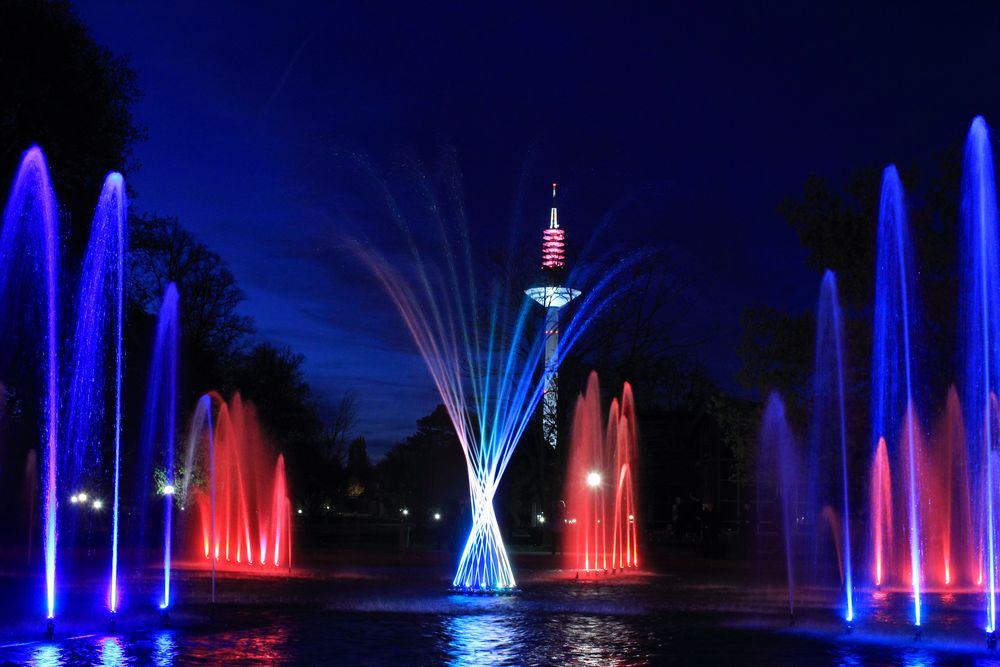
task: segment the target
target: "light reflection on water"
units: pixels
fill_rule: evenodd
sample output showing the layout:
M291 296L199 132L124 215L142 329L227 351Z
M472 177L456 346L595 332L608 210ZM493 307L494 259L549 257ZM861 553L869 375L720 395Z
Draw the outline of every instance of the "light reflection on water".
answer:
M511 618L505 615L475 614L445 617L443 625L447 643L446 650L449 665L453 667L477 667L514 665L519 664L517 647L523 639Z
M981 635L971 630L961 634L979 612L976 595L945 595L933 600L934 624L927 627L924 642L914 644L906 622L907 594L874 595L853 638L844 638L839 627L820 624L804 631L788 631L782 626L753 626L740 621L740 612L699 611L696 604L685 610L636 609L634 593L602 589L573 588L551 594L504 598L406 598L393 610L392 598L384 598L374 613L346 607L326 611L313 608L253 608L232 616L222 628L152 630L113 636L101 635L83 636L54 643L21 644L0 648L0 662L50 667L69 665L171 665L265 664L410 665L452 665L456 667L505 667L513 665L563 665L632 667L649 664L764 664L781 667L817 664L849 667L903 665L913 667L959 664L973 667L1000 667L1000 655L986 653ZM876 620L884 617L896 625Z
M124 651L120 640L116 637L106 637L100 641L101 648L100 657L100 665L103 667L116 667L126 664Z
M28 663L34 667L60 667L64 664L61 651L59 645L48 644L44 644L37 647L31 655Z
M173 634L165 631L157 634L154 640L153 662L156 667L170 667L173 663L176 653L176 647Z

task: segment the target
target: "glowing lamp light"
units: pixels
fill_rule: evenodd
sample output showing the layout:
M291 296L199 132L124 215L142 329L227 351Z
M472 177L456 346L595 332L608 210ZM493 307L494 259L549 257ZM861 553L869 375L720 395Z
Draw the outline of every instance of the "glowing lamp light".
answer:
M433 519L436 521L440 521L441 517L441 515L439 512L435 512L433 516Z
M170 484L166 484L162 490L162 494L166 496L172 496L175 492L175 487Z
M300 508L297 510L297 514L301 515L303 514L303 510L304 509Z
M544 514L538 514L536 518L537 518L537 522L540 524L544 524L546 520Z
M74 495L70 497L70 503L73 504L77 504L79 501L79 496L75 494Z
M79 502L84 503L87 501L88 497L86 493L84 492L80 492L77 497Z
M103 506L103 502L99 499L95 499L92 504L92 508L95 510L101 510Z
M600 473L596 471L591 471L593 472L588 473L586 480L587 485L592 488L595 488L601 485L602 478Z
M401 511L401 512L403 516L407 516L409 515L409 511L407 508L403 508Z

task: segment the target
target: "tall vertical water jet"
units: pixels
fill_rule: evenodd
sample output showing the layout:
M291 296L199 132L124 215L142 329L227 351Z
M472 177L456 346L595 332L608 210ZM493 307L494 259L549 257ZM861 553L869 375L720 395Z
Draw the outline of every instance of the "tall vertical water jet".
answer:
M154 456L158 453L163 466L163 484L157 491L163 498L163 595L160 609L169 610L171 598L172 520L175 488L174 478L176 413L178 390L177 380L179 343L179 296L176 285L172 282L165 288L158 315L147 384L147 391L141 443L141 479L137 491L139 498L146 498L150 492L150 472ZM145 526L144 512L140 511L140 525ZM142 501L139 506L146 507Z
M911 327L914 322L915 291L913 287L913 268L903 189L895 165L890 165L883 172L877 239L876 287L874 309L871 409L873 447L881 438L892 445L904 439L907 487L906 491L910 569L914 608L914 624L919 631L921 623L921 544L917 468L916 421L913 382Z
M638 564L637 508L635 490L638 436L632 390L629 383L624 383L621 399L613 398L605 422L601 415L601 395L597 373L592 371L589 376L585 392L578 397L571 430L564 493L568 524L564 527L562 548L566 568L587 571L612 569L637 568Z
M976 529L972 511L967 444L961 406L956 388L951 386L948 392L944 419L936 439L940 449L936 468L940 475L940 502L944 508L940 529L944 580L946 585L961 581L973 584L976 580L974 574L977 570L975 560Z
M639 567L638 548L638 506L636 496L638 453L638 429L633 391L629 382L623 385L621 402L614 400L610 409L606 447L613 453L614 463L612 470L616 475L614 482L615 495L612 514L612 567Z
M974 482L980 502L976 512L983 553L986 595L985 630L993 638L997 630L997 613L996 494L995 490L998 456L997 426L990 399L1000 388L1000 267L998 255L998 225L995 180L989 131L983 117L976 117L972 122L965 145L961 210L961 292L963 296L961 318L960 339L964 339L965 379L964 405L970 456L975 468Z
M795 519L794 509L798 496L799 467L797 463L796 446L786 418L784 403L778 393L772 392L768 397L764 410L759 437L758 485L762 479L774 479L776 485L781 517L788 595L789 618L794 620L795 604L795 560L793 534ZM758 487L758 505L761 501L762 493ZM758 518L762 514L758 506Z
M118 576L122 395L124 365L123 342L124 292L124 273L127 248L127 205L124 181L120 173L112 172L107 176L96 208L81 275L72 348L66 415L67 449L71 480L77 480L83 467L95 468L101 459L101 446L108 435L104 418L109 383L113 392L112 455L112 504L111 559L108 604L113 616L119 607ZM112 383L107 382L106 371L109 367L113 374Z
M829 522L834 531L834 542L838 547L838 564L845 593L844 621L850 625L854 620L852 557L847 451L846 417L844 391L844 363L842 319L835 277L831 271L826 271L822 281L818 306L813 387L813 405L811 441L812 454L811 461L814 468L819 465L822 457L827 452L839 453L840 480L830 489L823 489L829 496L829 501L837 504L842 512L841 520ZM811 489L818 490L823 487L818 470L811 471Z
M2 233L0 237L0 302L3 308L0 317L5 333L18 323L34 323L33 337L41 333L38 364L42 394L41 439L43 443L42 470L43 547L45 555L46 614L49 622L48 633L53 633L56 600L57 494L58 419L59 403L58 383L59 369L57 348L58 276L59 269L57 216L56 205L44 156L38 147L31 147L22 157L4 213Z
M889 569L895 561L893 548L894 540L892 481L887 445L884 438L879 438L875 452L871 472L869 494L872 549L873 553L873 579L876 587L882 586L886 579Z

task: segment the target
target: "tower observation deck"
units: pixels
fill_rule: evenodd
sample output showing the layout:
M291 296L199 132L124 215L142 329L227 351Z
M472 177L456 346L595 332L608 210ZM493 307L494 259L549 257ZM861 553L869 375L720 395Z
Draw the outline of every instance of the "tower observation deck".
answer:
M566 270L565 247L565 230L559 226L556 200L557 184L552 183L552 203L549 227L543 231L542 246L542 277L538 285L528 288L525 293L545 309L545 333L546 339L544 363L545 389L542 399L543 438L553 450L558 444L558 376L555 358L559 340L559 310L580 295L580 291L563 285Z

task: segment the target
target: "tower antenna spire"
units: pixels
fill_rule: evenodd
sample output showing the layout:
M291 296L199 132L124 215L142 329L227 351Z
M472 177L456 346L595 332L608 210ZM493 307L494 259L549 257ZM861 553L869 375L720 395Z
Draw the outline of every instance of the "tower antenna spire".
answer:
M557 187L557 183L553 182L552 185L552 204L550 216L550 229L557 229L559 228L557 216L557 206L556 201Z

